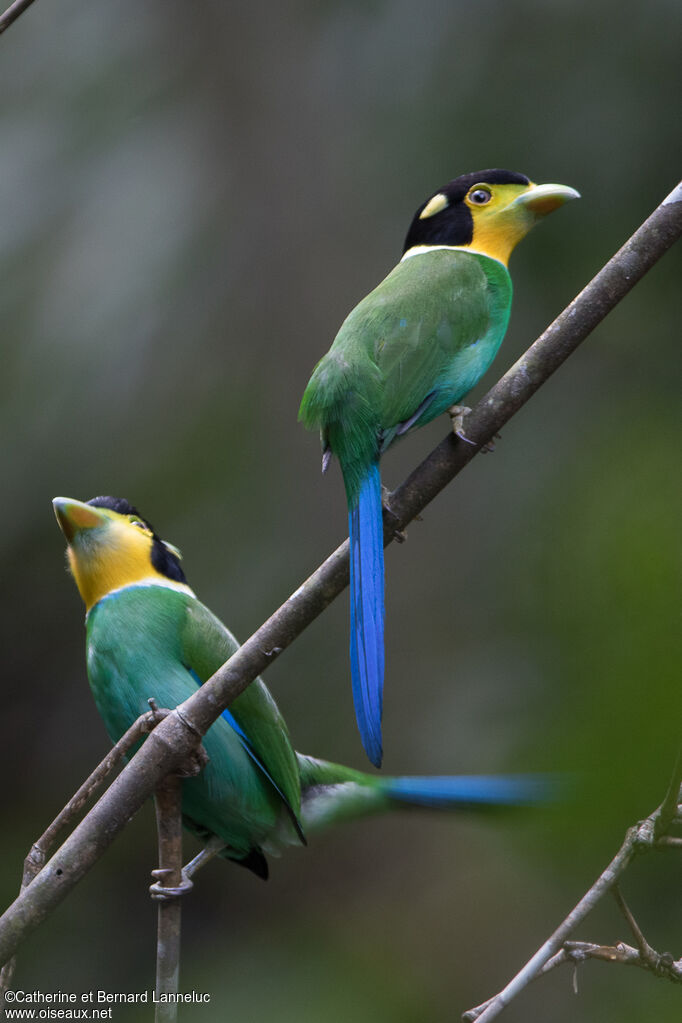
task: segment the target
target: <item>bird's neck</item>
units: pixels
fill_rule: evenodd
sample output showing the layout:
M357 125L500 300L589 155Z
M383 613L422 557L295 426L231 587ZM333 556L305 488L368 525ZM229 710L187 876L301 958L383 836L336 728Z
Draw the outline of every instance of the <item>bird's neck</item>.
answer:
M418 255L422 255L430 252L443 250L447 251L468 253L474 255L483 256L501 264L506 268L510 253L508 250L506 253L501 250L495 253L472 245L460 246L438 245L416 245L407 250L402 257L401 262Z
M169 579L159 574L156 574L111 586L93 587L86 597L83 593L86 605L86 617L93 608L102 601L116 596L133 588L155 588L171 590L181 593L196 599L195 593L187 584Z

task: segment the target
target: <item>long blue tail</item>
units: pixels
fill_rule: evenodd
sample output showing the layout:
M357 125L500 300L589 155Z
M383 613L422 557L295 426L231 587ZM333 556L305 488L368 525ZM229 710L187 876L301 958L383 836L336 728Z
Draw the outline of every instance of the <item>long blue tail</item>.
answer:
M527 775L511 776L492 776L404 777L381 779L381 789L386 796L404 803L438 808L495 806L506 805L512 806L529 805L547 801L551 797L553 786L548 777Z
M384 668L384 571L381 487L379 467L375 462L370 468L360 487L356 503L349 509L351 622L350 631L350 652L353 693L356 716L364 748L371 762L379 768L382 760L381 724Z
M302 818L307 835L345 820L356 819L406 807L424 807L444 811L464 811L487 812L495 808L525 807L554 802L566 792L565 779L551 775L449 776L386 777L368 774L340 765L297 754L302 788Z

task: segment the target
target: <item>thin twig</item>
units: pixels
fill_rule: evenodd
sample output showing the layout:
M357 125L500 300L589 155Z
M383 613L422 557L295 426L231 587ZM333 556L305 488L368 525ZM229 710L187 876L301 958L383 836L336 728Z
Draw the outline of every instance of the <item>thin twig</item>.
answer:
M467 1023L487 1023L496 1018L511 1001L532 981L536 979L550 968L548 964L557 958L557 965L568 957L561 952L567 947L567 939L607 892L617 890L617 882L637 853L657 847L662 838L656 838L659 820L667 807L665 799L659 808L638 824L628 829L624 842L616 855L597 880L551 936L507 985L496 995L463 1014L462 1019ZM615 897L636 939L641 945L639 951L634 950L641 960L638 965L647 965L658 974L661 957L649 946L619 892Z
M16 0L0 17L0 34L6 30L35 0Z
M612 893L634 937L642 959L650 963L657 955L644 936L642 931L634 917L621 892L618 883L612 888Z
M203 746L199 746L177 766L177 770L163 778L155 792L155 798L159 859L159 867L151 872L156 881L150 888L151 897L158 901L156 992L155 1023L177 1023L177 1001L172 998L178 991L180 960L181 914L181 897L193 888L193 883L183 869L182 852L182 779L194 776L200 772L209 760ZM159 710L153 698L149 702L157 718L170 714L167 710Z
M125 757L133 746L158 723L160 717L152 711L140 716L113 747L31 848L24 862L22 881L20 891L24 891L43 867L61 831L73 822L83 808L112 772ZM16 966L16 960L13 956L0 970L0 998L9 989ZM0 1002L0 1020L4 1014L4 997Z
M661 836L656 843L656 848L682 848L682 837L666 836Z
M637 966L675 983L682 983L682 959L676 961L667 953L660 954L651 949L655 959L655 963L642 956L639 950L623 942L611 947L590 942L566 941L559 952L546 963L541 972L542 976L561 964L570 962L576 966L590 958L606 962Z
M177 1002L165 1000L167 996L177 994L179 978L182 901L180 897L158 898L156 988L155 1023L177 1023ZM163 886L180 888L182 877L182 827L181 804L182 799L181 778L174 773L167 776L157 788L155 795L159 858L159 869L153 873L158 878L163 878Z
M348 583L348 541L344 542L195 694L173 711L152 733L138 753L25 892L7 910L0 920L0 963L11 956L19 943L40 924L87 872L164 777L190 751L225 708L261 672L335 599ZM682 183L675 189L504 377L486 394L467 419L467 433L475 446L457 441L451 433L391 496L392 521L386 527L386 542L390 542L396 531L414 519L521 407L632 288L682 234Z
M639 967L676 983L682 983L682 959L676 961L668 954L660 954L651 950L656 960L652 962L643 958L639 950L623 942L613 946L609 946L591 942L565 940L558 951L545 962L532 979L537 980L561 965L572 964L575 970L573 986L576 994L578 993L577 976L577 967L588 959ZM485 1010L495 1002L495 996L463 1015L463 1021L481 1021Z
M571 933L586 917L606 892L610 889L634 856L638 835L638 827L628 829L625 840L616 855L594 884L578 903L552 935L540 948L505 988L492 998L463 1014L462 1019L467 1023L473 1023L476 1019L480 1023L487 1023L498 1015L514 997L539 975L548 960L558 952Z
M682 749L680 749L666 794L660 808L660 813L655 826L655 837L658 838L666 833L678 812L681 795L682 783Z
M26 887L33 879L45 863L49 852L54 846L59 833L70 825L90 799L103 784L116 767L122 762L135 744L152 730L161 718L152 711L140 716L112 748L46 830L32 847L25 861L22 888Z

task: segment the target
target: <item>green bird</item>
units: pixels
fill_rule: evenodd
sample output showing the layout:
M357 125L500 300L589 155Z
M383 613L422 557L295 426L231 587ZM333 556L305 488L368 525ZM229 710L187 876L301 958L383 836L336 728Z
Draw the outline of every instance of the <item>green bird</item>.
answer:
M522 174L490 168L457 177L426 200L418 209L409 228L400 262L379 285L356 306L343 323L328 353L316 365L301 402L299 417L306 427L321 431L324 473L332 454L339 459L348 501L350 546L350 656L354 704L363 745L371 762L380 767L382 756L381 726L384 666L384 578L382 503L379 458L396 440L449 410L456 433L463 441L462 417L468 410L457 404L487 371L501 344L511 314L512 284L506 265L514 247L542 217L580 194L572 188L555 184L536 185Z
M53 503L57 520L67 542L68 563L87 609L86 668L95 702L112 741L116 741L148 707L150 696L162 707L173 708L194 693L238 648L238 642L220 620L198 600L185 579L178 549L161 539L147 520L123 498L99 497L86 503L59 496ZM544 796L544 782L531 777L431 777L380 778L294 752L281 712L261 680L257 678L212 725L202 742L210 760L201 773L182 782L182 810L185 827L208 843L204 859L216 853L247 867L264 879L268 874L266 852L305 842L305 834L343 819L358 817L405 805L464 808L531 803ZM193 863L203 862L201 852Z

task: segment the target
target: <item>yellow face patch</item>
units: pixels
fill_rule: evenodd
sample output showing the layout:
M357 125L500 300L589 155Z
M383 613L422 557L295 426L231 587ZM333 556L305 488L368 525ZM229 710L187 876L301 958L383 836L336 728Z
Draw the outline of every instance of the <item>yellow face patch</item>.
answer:
M82 502L66 499L57 499L55 506L58 521L68 541L67 553L70 569L88 610L109 593L126 586L142 582L155 582L191 593L190 589L186 584L170 580L152 565L153 534L144 522L133 515L124 515L109 509L91 506Z
M530 230L536 221L536 214L522 204L515 201L536 187L531 183L527 185L517 184L489 185L482 181L473 186L464 198L464 202L471 212L473 223L473 238L468 248L494 258L507 265L509 257L514 248Z
M117 516L106 521L95 529L87 529L76 534L68 549L69 564L79 590L88 610L103 597L114 590L157 574L151 562L152 536L147 530L134 526L125 516Z

